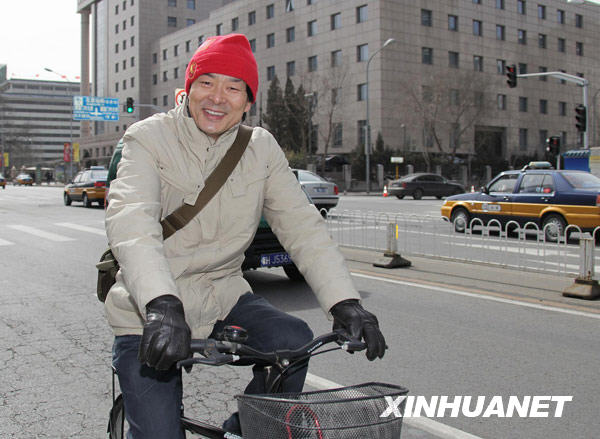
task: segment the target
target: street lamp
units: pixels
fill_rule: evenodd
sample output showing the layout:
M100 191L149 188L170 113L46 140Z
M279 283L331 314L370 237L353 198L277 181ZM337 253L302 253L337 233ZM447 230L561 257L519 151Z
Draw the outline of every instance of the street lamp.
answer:
M396 40L392 38L388 38L385 42L382 47L377 50L369 57L366 68L366 89L367 93L366 100L366 123L365 130L366 128L365 139L365 152L366 162L365 169L366 173L365 177L366 183L366 191L368 195L370 188L370 133L369 110L369 100L370 96L369 89L369 69L370 63L374 56L387 46Z

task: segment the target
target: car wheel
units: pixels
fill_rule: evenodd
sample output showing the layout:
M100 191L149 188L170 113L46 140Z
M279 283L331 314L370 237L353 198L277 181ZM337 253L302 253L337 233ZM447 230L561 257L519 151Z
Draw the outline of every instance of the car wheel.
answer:
M105 202L103 201L105 200L100 200L99 199L98 204L100 207L104 207Z
M470 219L470 215L465 209L461 208L457 208L452 212L451 219L452 224L453 222L455 232L464 233L468 226Z
M86 208L90 208L91 206L91 202L88 197L86 193L84 193L82 198L83 204Z
M566 228L566 222L561 215L555 214L550 214L543 219L542 226L544 234L546 241L553 242L558 242L560 238L564 236L565 226Z
M423 195L423 191L421 189L417 188L413 193L412 195L414 200L419 200L421 199Z
M70 206L72 202L72 200L70 196L65 192L63 196L64 204L66 206Z
M304 277L300 271L298 269L295 264L287 264L289 265L284 265L283 268L286 274L290 280L295 281L304 281Z
M397 199L403 199L404 197L404 195L396 195Z

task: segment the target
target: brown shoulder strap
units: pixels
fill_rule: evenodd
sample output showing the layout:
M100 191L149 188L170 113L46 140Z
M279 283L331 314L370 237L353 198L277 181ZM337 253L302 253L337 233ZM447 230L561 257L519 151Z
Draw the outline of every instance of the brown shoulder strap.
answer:
M198 214L220 189L236 166L244 152L250 140L253 130L252 128L240 124L237 135L233 143L219 164L206 180L204 187L198 196L194 205L184 204L166 217L161 222L163 233L163 239L165 240L178 230L184 227L194 216Z

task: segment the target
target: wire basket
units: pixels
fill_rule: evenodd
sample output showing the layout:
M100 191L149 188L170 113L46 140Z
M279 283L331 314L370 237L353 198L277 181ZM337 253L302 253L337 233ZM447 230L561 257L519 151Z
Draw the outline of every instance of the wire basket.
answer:
M244 439L348 439L363 438L396 439L400 437L403 418L391 414L385 418L380 416L389 406L386 395L395 400L399 396L406 395L409 391L401 386L379 383L366 383L359 385L312 392L253 395L236 395ZM405 400L398 407L403 414Z

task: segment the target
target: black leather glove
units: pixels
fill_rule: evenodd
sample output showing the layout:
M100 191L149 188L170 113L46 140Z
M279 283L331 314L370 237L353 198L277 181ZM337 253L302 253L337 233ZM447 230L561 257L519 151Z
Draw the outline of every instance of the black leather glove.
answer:
M152 300L146 306L146 321L144 325L138 356L139 361L158 370L168 370L175 362L188 358L190 354L191 331L185 320L183 305L179 299L172 295L163 295Z
M344 329L351 337L359 340L363 339L367 347L367 358L371 361L377 357L382 358L387 348L384 337L379 328L377 317L363 308L356 299L348 299L334 305L330 310L334 319L333 330Z

